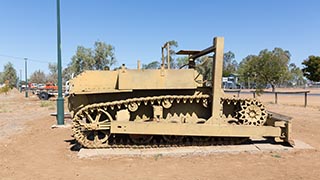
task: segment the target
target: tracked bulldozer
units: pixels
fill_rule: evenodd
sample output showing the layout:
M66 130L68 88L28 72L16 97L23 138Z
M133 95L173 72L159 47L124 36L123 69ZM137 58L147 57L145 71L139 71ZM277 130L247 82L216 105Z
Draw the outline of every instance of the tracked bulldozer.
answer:
M161 147L195 145L210 145L239 144L256 137L270 138L278 142L293 144L291 137L291 123L289 118L267 111L265 107L259 100L255 99L232 97L225 95L222 88L222 73L224 41L223 37L214 37L212 46L200 51L181 51L177 54L187 54L189 60L187 69L169 69L163 57L161 68L157 69L134 69L128 69L124 66L120 69L112 71L85 71L70 81L68 107L72 115L74 137L78 143L87 148L142 147ZM206 82L203 77L195 68L195 59L211 53L213 57L211 83Z

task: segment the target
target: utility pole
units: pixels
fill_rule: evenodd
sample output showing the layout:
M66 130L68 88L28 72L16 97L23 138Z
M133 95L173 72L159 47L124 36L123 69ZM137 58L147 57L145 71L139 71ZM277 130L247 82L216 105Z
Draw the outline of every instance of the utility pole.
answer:
M61 42L60 23L60 0L57 0L57 48L58 74L58 89L57 108L57 124L60 125L64 125L64 100L62 96L62 82L61 57Z
M27 71L27 58L24 58L25 62L25 84L26 82L25 89L25 97L28 98L28 86Z
M19 80L20 78L19 88L20 94L22 91L22 70L20 68L20 76Z
M168 69L170 69L170 44L168 41L166 45L167 47L167 57Z

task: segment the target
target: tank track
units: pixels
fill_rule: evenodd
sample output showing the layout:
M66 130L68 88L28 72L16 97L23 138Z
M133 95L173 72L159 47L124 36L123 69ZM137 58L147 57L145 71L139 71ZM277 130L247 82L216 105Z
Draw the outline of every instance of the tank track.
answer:
M199 146L209 146L230 145L236 145L241 144L246 142L250 139L246 137L214 137L210 138L204 137L205 141L192 139L192 137L186 137L181 141L177 143L172 143L166 142L159 140L163 137L152 137L156 139L147 144L136 144L130 141L129 137L126 138L113 136L111 139L111 136L108 144L100 145L94 145L89 143L85 144L80 143L81 146L89 149L106 148L110 148L115 149L119 148L138 149L162 148L178 147Z
M238 137L192 137L186 136L174 139L181 136L174 136L172 141L166 141L162 136L154 136L151 141L138 144L134 143L129 137L131 135L110 135L107 123L115 119L106 111L111 110L127 108L132 111L136 110L142 103L145 105L149 104L153 105L154 104L161 105L166 108L170 108L173 102L180 103L193 103L191 102L202 103L203 107L208 107L210 96L206 94L201 94L197 95L172 95L149 97L133 98L124 100L93 104L87 105L76 112L73 118L73 126L74 138L83 146L89 148L152 148L171 147L209 145L224 145L239 144L248 140L248 138ZM221 109L224 103L232 104L236 107L240 106L239 112L228 116L234 119L245 117L244 113L248 111L248 107L253 106L262 108L261 112L265 111L261 103L253 99L243 99L232 97L234 98L221 98ZM87 125L89 124L104 125L105 129L101 130L97 130ZM261 125L261 123L250 124L242 120L242 124L247 125ZM266 119L266 113L263 113L262 117ZM223 112L221 111L221 117L223 117ZM104 115L104 119L100 118ZM263 122L260 118L259 121Z
M263 126L265 123L269 115L266 110L264 106L261 102L256 99L248 98L227 97L223 97L220 102L221 108L221 116L223 119L236 120L233 122L235 122L240 125ZM228 109L226 107L222 108L222 106L233 106L233 108L231 112L224 112L223 108L224 109Z

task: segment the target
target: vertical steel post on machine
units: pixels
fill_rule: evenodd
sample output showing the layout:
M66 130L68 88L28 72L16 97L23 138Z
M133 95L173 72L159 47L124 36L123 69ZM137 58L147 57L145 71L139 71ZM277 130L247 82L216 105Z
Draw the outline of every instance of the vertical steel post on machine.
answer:
M222 96L222 92L221 88L222 84L222 78L223 60L224 40L224 38L222 37L215 37L213 41L214 52L215 52L213 61L212 78L212 92L213 96L212 103L212 116L214 119L215 120L219 120L220 108L220 101Z
M60 23L60 0L57 0L57 44L58 68L58 89L57 108L57 124L60 125L64 125L64 100L62 96L62 82L61 57L61 42Z
M170 59L170 43L168 42L166 43L167 49L167 65L168 63L167 67L168 65L168 69L170 69L170 62L171 64Z
M162 53L161 60L161 68L164 68L164 47L161 47L161 55Z

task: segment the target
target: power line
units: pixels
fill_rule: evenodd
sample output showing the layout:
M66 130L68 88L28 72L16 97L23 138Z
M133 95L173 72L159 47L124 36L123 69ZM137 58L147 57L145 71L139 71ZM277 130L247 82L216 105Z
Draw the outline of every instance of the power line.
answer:
M50 61L39 60L37 59L32 58L28 58L28 61L42 63L55 63L55 62L54 60ZM3 57L15 59L24 60L25 57L21 57L8 55L0 54L0 57ZM66 63L62 63L66 65L69 63L64 62Z
M20 57L8 55L0 54L1 57L4 57L16 59L24 60L25 57ZM31 61L43 63L49 63L53 61L45 61L32 58L28 58L28 61Z

